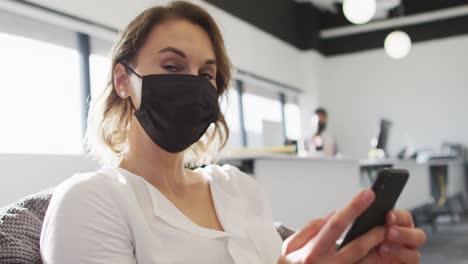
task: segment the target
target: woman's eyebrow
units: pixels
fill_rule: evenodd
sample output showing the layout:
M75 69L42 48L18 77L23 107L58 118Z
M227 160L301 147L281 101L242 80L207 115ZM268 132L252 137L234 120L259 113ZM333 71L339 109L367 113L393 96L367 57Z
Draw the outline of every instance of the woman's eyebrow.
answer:
M160 50L159 53L167 52L171 52L176 54L184 58L186 58L186 54L182 51L178 49L171 47L167 47L165 48Z
M185 58L187 57L185 53L182 51L176 48L172 47L167 47L162 49L157 53L170 52L174 53L183 58ZM214 59L209 59L205 61L206 66L207 65L215 65L216 67L216 60Z
M212 59L210 59L206 61L205 64L206 65L212 65L216 66L216 60Z

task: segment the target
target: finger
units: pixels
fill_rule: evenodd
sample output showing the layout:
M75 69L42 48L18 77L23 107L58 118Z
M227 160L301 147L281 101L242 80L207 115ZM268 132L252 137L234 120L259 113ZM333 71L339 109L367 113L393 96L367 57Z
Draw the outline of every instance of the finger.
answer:
M382 262L381 264L401 264L401 262L395 259L388 255L383 255L380 253L380 249L381 245L385 243L386 244L391 247L401 247L401 244L389 242L390 241L384 241L376 250L379 255L380 255Z
M317 234L326 222L326 219L318 219L309 222L306 226L286 239L283 244L282 251L283 255L286 255L302 247L311 239Z
M378 254L377 250L372 250L370 254L368 254L365 258L358 262L360 264L377 264L383 263L382 261L382 257ZM386 262L385 264L387 264Z
M380 254L385 257L391 257L392 259L397 261L403 263L407 264L420 263L420 260L421 256L419 252L413 249L409 249L405 247L398 246L387 244L389 243L383 243L379 248L379 254Z
M375 198L375 195L373 191L368 189L360 192L359 194L355 196L351 202L344 208L336 212L333 216L325 225L320 231L314 241L310 241L310 247L313 248L319 252L324 252L330 248L330 247L335 245L336 241L349 225L362 213L368 208Z
M389 225L395 225L407 227L414 227L414 222L411 213L405 210L391 210L387 215L386 224Z
M423 230L414 228L410 228L397 226L391 226L393 227L387 228L386 237L389 241L396 243L400 243L408 247L413 248L418 248L425 244L426 236Z
M376 262L375 264L402 264L402 262L396 260L389 257L383 257L381 255L379 261L381 262Z
M338 259L337 263L354 263L360 260L365 258L369 253L381 243L385 240L385 229L382 227L378 227L373 229L365 234L359 237L343 248L338 252L336 256Z
M390 258L380 257L379 261L381 261L376 263L380 264L402 264L402 262L395 260Z

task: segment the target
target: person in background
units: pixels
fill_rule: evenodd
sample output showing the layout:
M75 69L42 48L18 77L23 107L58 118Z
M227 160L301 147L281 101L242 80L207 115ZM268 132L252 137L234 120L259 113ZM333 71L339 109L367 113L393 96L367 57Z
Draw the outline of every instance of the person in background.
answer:
M314 122L316 122L315 127L316 125L316 131L311 140L311 149L323 153L327 156L334 156L338 153L336 143L334 139L330 134L325 132L327 125L328 113L324 108L320 107L315 110Z
M202 8L188 2L177 1L145 10L123 30L114 49L108 84L102 95L92 99L87 138L89 149L107 165L96 171L76 174L63 182L56 188L45 216L40 239L40 251L44 264L149 264L180 263L205 264L212 263L235 264L356 264L385 262L412 264L420 263L417 249L423 245L425 238L424 231L415 228L409 211L393 210L387 216L386 226L373 229L336 252L334 243L345 230L375 199L373 190L363 190L345 207L323 218L312 220L283 242L275 229L270 204L266 194L256 180L232 166L211 164L206 166L199 166L210 163L226 143L228 136L228 128L217 101L227 92L230 82L231 66L219 28L209 14ZM192 170L187 167L199 167Z

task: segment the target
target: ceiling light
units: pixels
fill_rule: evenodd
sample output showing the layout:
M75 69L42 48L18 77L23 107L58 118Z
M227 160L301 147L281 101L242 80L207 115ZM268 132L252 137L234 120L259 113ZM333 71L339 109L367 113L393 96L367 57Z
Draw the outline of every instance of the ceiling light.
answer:
M356 24L364 24L370 21L374 16L376 12L376 0L343 0L343 12L345 16L351 23Z
M411 49L411 44L412 46L411 40L408 34L402 31L397 30L390 33L386 38L384 43L384 47L386 52L388 56L394 59L401 59L407 56L409 53Z

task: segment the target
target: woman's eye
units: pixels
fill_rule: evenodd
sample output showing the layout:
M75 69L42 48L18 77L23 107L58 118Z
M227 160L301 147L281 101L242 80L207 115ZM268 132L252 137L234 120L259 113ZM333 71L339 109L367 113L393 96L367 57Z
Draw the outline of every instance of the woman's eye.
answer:
M164 69L171 72L177 72L177 67L173 65L166 65L162 67L164 68Z
M201 75L209 80L212 80L213 78L213 76L212 75L207 73L205 73L201 74Z

